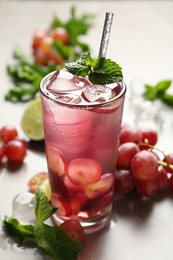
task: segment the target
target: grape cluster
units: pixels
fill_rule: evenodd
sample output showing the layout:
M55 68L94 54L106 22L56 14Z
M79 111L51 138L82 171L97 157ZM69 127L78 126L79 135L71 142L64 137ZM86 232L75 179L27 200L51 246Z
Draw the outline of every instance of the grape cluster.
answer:
M135 189L143 196L149 197L154 196L157 192L162 190L169 186L173 189L173 153L166 154L161 150L156 147L158 139L158 134L153 130L148 128L144 129L138 129L125 123L122 125L119 139L119 143L117 161L117 167L115 175L115 193L124 194L129 192Z
M42 65L47 66L50 61L54 61L56 65L57 64L61 64L65 61L64 60L63 56L53 48L52 47L53 44L57 44L55 43L58 42L63 46L66 46L69 42L68 35L67 31L63 28L62 27L58 27L52 30L51 29L51 33L43 29L40 29L36 30L33 36L32 41L32 45L33 55L36 63Z
M16 163L22 163L26 155L27 147L27 142L26 140L19 137L18 136L18 132L14 126L10 125L5 125L1 128L0 129L0 163L6 158L9 162Z

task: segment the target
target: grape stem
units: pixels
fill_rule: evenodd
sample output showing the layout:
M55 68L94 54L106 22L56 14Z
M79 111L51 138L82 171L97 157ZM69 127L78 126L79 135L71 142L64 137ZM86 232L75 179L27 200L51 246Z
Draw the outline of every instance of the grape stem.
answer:
M139 145L137 146L146 146L152 150L155 150L159 152L164 156L165 160L165 162L158 160L158 164L164 166L164 167L168 167L169 169L173 170L173 165L169 163L169 160L167 155L160 149L148 143L147 139L146 141L143 142L139 141L135 142Z

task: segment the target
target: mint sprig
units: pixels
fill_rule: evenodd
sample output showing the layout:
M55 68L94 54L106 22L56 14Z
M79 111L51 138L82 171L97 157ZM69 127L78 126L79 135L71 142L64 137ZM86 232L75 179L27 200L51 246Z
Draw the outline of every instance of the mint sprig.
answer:
M29 242L34 242L40 251L41 252L52 257L53 259L60 260L76 260L79 252L81 252L82 248L78 241L72 238L68 235L64 229L59 226L49 226L43 222L48 219L57 209L51 207L47 198L44 193L41 189L37 189L35 195L36 201L36 205L35 210L36 220L34 224L29 225L25 225L21 224L18 220L14 218L10 218L6 216L4 219L3 224L4 229L9 236L13 237L14 240L22 245L29 245Z
M142 95L144 99L148 100L153 101L157 99L171 107L173 107L173 94L168 93L167 90L170 89L172 82L171 80L161 80L163 81L159 81L156 85L144 84L145 89Z
M82 55L77 61L68 63L65 64L65 68L71 73L75 75L84 77L88 76L89 79L91 83L101 85L110 84L119 81L123 79L122 68L115 62L110 59L102 58L95 59L91 58L90 54L91 53L87 52L82 54Z

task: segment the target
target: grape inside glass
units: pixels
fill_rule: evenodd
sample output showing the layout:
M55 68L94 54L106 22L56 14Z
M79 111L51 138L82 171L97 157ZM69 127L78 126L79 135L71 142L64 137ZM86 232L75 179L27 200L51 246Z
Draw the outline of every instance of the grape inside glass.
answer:
M114 176L116 164L118 141L120 130L126 86L123 81L104 86L91 84L87 78L75 76L65 70L59 70L47 75L41 82L40 89L43 113L43 120L45 139L46 154L51 188L51 205L58 208L54 216L54 221L59 224L69 219L74 219L79 220L87 233L95 231L103 227L109 221L111 216L114 187Z

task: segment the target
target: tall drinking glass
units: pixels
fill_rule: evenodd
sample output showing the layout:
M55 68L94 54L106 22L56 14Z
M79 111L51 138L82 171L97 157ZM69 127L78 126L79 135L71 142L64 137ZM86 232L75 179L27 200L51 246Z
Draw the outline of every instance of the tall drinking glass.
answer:
M87 78L75 76L65 70L59 70L49 74L41 81L40 89L43 113L43 120L45 140L46 155L51 189L51 205L58 208L54 216L54 221L59 224L66 220L71 219L79 220L87 233L95 231L103 227L109 221L111 216L114 187L114 176L116 165L118 142L122 117L126 86L123 81L118 82L104 86L91 84Z

